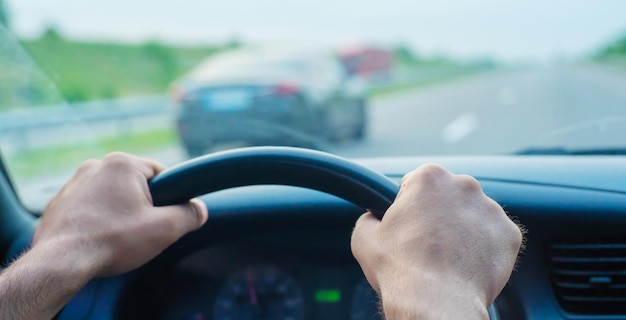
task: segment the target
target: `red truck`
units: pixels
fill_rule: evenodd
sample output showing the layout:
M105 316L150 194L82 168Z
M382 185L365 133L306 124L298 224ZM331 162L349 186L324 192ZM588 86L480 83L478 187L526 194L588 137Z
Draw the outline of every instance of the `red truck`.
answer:
M366 78L374 78L385 77L390 74L393 64L393 54L390 50L369 46L352 46L343 48L338 51L339 58L342 62L347 73L351 76L356 76Z

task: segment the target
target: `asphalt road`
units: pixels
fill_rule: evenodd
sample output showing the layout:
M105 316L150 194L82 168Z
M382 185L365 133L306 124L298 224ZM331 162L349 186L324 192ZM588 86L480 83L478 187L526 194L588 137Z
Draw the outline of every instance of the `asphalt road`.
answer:
M531 148L566 148L572 150L602 148L626 148L626 70L617 70L595 66L564 66L545 68L502 71L474 76L390 96L385 96L371 100L368 112L369 122L367 136L363 141L346 141L333 145L321 145L322 150L347 157L381 157L394 156L508 154ZM166 163L173 164L185 159L183 151L179 148L159 152L156 156ZM235 145L221 146L228 149Z
M595 67L560 67L521 71L508 71L468 78L450 83L391 97L373 100L370 110L370 127L367 140L361 143L343 144L328 150L347 157L366 157L420 155L495 154L511 153L531 147L564 147L572 149L606 147L626 147L626 73Z
M607 147L626 147L626 72L591 66L556 66L558 67L502 71L469 77L451 82L372 100L369 107L369 124L366 140L355 142L342 142L336 145L325 145L323 150L347 157L381 157L385 156L507 154L533 147L540 148L563 147L573 149ZM22 191L29 194L28 200L36 203L35 207L40 207L71 174L70 172L29 184ZM170 165L185 160L185 154L179 146L144 155Z

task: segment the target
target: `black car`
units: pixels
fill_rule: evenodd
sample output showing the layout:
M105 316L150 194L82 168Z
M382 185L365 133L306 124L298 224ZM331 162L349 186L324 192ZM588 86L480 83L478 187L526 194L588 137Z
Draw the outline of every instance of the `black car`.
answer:
M320 144L348 138L359 139L364 136L366 127L366 108L367 102L364 87L358 80L347 78L335 57L331 55L289 50L242 49L232 52L227 52L209 59L173 85L173 93L180 106L180 112L177 119L178 134L183 145L190 156L203 154L216 144L234 142L242 142L254 145L270 144L315 147Z

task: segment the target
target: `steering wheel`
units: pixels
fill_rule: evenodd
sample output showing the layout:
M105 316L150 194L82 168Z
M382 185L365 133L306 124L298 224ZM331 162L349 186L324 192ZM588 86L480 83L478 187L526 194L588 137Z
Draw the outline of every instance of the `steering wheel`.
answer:
M320 191L342 198L373 213L377 218L382 219L385 212L393 202L399 189L399 185L384 175L340 157L317 151L287 147L254 147L216 153L194 159L168 169L157 175L148 183L155 205L159 206L183 203L192 198L213 192L230 188L253 185L268 184L303 187ZM171 247L146 266L157 265L161 262L171 262L180 259L188 252ZM490 319L499 319L493 304L489 309ZM116 281L103 279L110 282ZM87 292L87 297L92 294Z
M171 205L185 202L194 197L225 189L253 185L271 184L303 187L320 191L339 197L372 212L377 218L382 219L386 211L393 202L399 190L399 186L396 182L377 172L343 158L323 152L306 149L287 147L252 147L217 153L194 159L171 168L154 177L149 184L155 205ZM496 310L492 304L488 311L491 320L500 319Z
M149 184L155 206L159 206L183 203L194 197L225 189L244 186L270 184L303 187L324 192L344 199L368 210L381 219L394 200L399 188L397 183L381 174L340 157L314 150L286 147L252 147L217 153L194 159L171 168L154 177Z

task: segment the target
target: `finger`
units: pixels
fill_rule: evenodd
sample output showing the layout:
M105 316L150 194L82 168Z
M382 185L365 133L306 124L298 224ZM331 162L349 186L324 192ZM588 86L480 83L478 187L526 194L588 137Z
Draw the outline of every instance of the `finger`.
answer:
M105 164L110 167L114 168L115 171L120 171L128 172L128 170L138 170L147 180L167 168L164 165L156 161L121 152L113 152L106 155L102 161Z
M203 201L197 198L195 198L190 200L190 204L194 206L194 212L198 215L198 219L199 223L198 228L204 225L208 220L208 209Z
M372 213L368 212L362 215L357 221L355 225L351 239L351 247L354 257L358 260L367 256L368 255L362 251L369 246L371 241L375 233L377 228L381 222Z
M197 229L204 225L208 219L208 210L205 204L201 200L194 198L185 204L169 206L157 207L153 208L156 212L152 215L163 228L170 231L170 242L173 242L189 232Z
M412 175L415 174L415 170L412 171L404 175L401 181L400 187L398 192L396 195L394 202L398 200L399 199L401 195L407 187L408 182L411 178L412 180Z
M402 179L400 188L394 202L399 200L405 193L411 194L425 187L430 188L440 184L447 177L451 176L450 172L441 165L434 163L427 163L422 165L410 172L404 175Z
M153 177L157 174L167 169L167 167L161 163L155 160L150 159L131 155L134 159L134 161L140 165L141 171L148 180Z
M164 165L156 161L149 159L121 152L114 152L109 154L101 161L110 167L109 168L113 167L116 172L122 172L125 174L131 173L137 176L140 187L144 195L146 200L149 204L153 204L153 199L147 183L149 179L150 179L160 172L166 169Z

